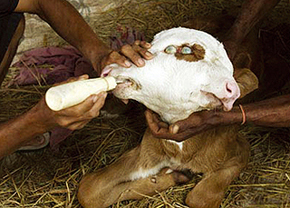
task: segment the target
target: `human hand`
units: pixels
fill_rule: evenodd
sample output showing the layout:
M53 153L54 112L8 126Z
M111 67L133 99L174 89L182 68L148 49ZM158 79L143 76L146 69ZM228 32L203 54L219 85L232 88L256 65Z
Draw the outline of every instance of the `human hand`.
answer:
M178 121L176 123L169 125L162 121L160 119L158 115L150 110L146 110L145 115L149 128L154 136L163 139L176 140L174 141L180 142L185 140L208 129L212 128L220 123L219 114L215 111L206 111L196 112L192 114L186 119Z
M101 74L105 76L107 74L110 72L110 68L106 68L104 67L110 64L115 63L119 65L127 68L131 66L133 64L132 63L139 67L141 67L145 65L145 61L143 59L149 60L153 58L153 55L147 49L151 48L151 44L144 41L137 40L131 45L127 44L122 46L119 52L117 51L112 51L106 56L102 59L101 63L101 67L102 71Z
M36 106L32 109L34 113L38 116L39 124L46 131L55 127L58 126L64 127L73 130L82 128L92 119L98 116L101 108L103 107L107 93L103 92L96 95L92 95L86 99L86 100L79 104L59 111L52 111L47 105L44 98L41 99ZM77 78L72 78L65 82L61 83L62 84L69 82L77 81L81 80L88 79L88 75L84 75Z

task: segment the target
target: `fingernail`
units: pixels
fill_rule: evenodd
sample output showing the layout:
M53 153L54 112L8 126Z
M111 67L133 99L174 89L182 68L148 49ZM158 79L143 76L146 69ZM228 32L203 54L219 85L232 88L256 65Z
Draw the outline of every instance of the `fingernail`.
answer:
M124 64L128 67L132 66L131 65L131 63L127 60L125 60Z
M142 66L145 64L144 60L140 58L139 60L138 58L138 63L141 67Z
M176 134L179 130L179 126L175 125L174 125L172 129L172 134Z
M99 97L96 95L93 97L93 103L96 103Z
M152 54L151 53L147 51L145 54L147 56L152 57Z
M80 79L84 79L88 77L88 75L86 74L82 75L78 78Z
M151 47L151 44L150 43L146 43L147 48L148 47Z

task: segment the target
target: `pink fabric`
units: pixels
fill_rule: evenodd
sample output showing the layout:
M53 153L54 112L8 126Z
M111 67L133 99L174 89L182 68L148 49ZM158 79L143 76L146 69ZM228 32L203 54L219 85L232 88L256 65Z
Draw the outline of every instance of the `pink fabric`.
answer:
M50 140L50 148L54 150L58 150L59 148L59 144L69 136L74 131L65 128L59 127L56 128L51 131Z
M38 84L38 83L51 85L52 84L64 81L71 77L79 76L84 74L88 74L93 77L95 73L89 61L83 57L79 51L71 46L62 48L56 47L37 48L24 53L18 62L12 66L20 68L19 74L8 84L10 85L23 85Z

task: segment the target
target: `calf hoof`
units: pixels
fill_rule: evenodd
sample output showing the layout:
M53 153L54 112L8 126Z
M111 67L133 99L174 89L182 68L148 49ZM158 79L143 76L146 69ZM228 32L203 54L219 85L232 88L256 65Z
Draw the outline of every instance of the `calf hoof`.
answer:
M173 180L175 184L175 185L179 185L187 183L193 178L193 174L192 173L189 169L179 170L175 170L165 167L167 168L163 168L159 173L158 176L164 175L171 175Z
M174 170L172 174L175 182L178 185L185 184L189 182L193 177L193 175L191 171L190 170L186 170L178 171Z
M223 193L218 194L214 193L209 193L212 191L208 190L204 190L204 192L202 193L195 192L194 188L187 196L185 202L189 207L194 208L219 208L224 195Z

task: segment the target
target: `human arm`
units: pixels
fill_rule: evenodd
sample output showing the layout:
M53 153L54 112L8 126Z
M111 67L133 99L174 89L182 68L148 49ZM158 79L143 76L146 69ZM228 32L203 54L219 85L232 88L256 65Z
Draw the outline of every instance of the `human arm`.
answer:
M88 98L80 104L60 111L53 111L49 109L45 102L44 97L31 109L25 113L20 116L10 120L8 122L0 124L0 158L1 158L15 151L24 144L38 135L46 132L58 126L64 127L73 130L82 128L86 124L93 118L99 116L99 111L103 105L106 97L106 93L102 93L97 95L93 95ZM70 81L74 81L89 78L85 75L78 78L71 79Z
M243 124L243 115L240 107L235 105L231 111L226 112L219 110L205 111L197 112L192 114L186 119L175 123L169 126L159 120L157 115L149 111L145 113L149 128L154 135L159 138L170 139L177 141L182 141L187 139L203 131L216 127L224 125L237 124ZM260 126L275 127L290 127L290 95L284 95L277 97L273 98L254 103L243 105L243 110L245 114L245 122Z
M141 55L145 58L151 58L151 54L146 54L146 49L151 46L143 42L137 45L123 47L122 51L122 55L115 51L113 51L99 39L92 29L85 21L78 12L71 4L64 0L20 0L14 12L26 12L36 14L49 24L59 35L69 43L77 48L84 56L90 60L95 70L100 74L105 64L116 63L126 67L130 66L130 62L124 57L128 57L132 62L138 66L144 66L144 60L139 56ZM142 48L142 46L146 47Z
M224 44L230 58L232 61L234 57L239 46L244 39L247 35L260 20L264 18L267 13L277 5L280 0L244 0L241 10L234 23L223 40L223 44Z

